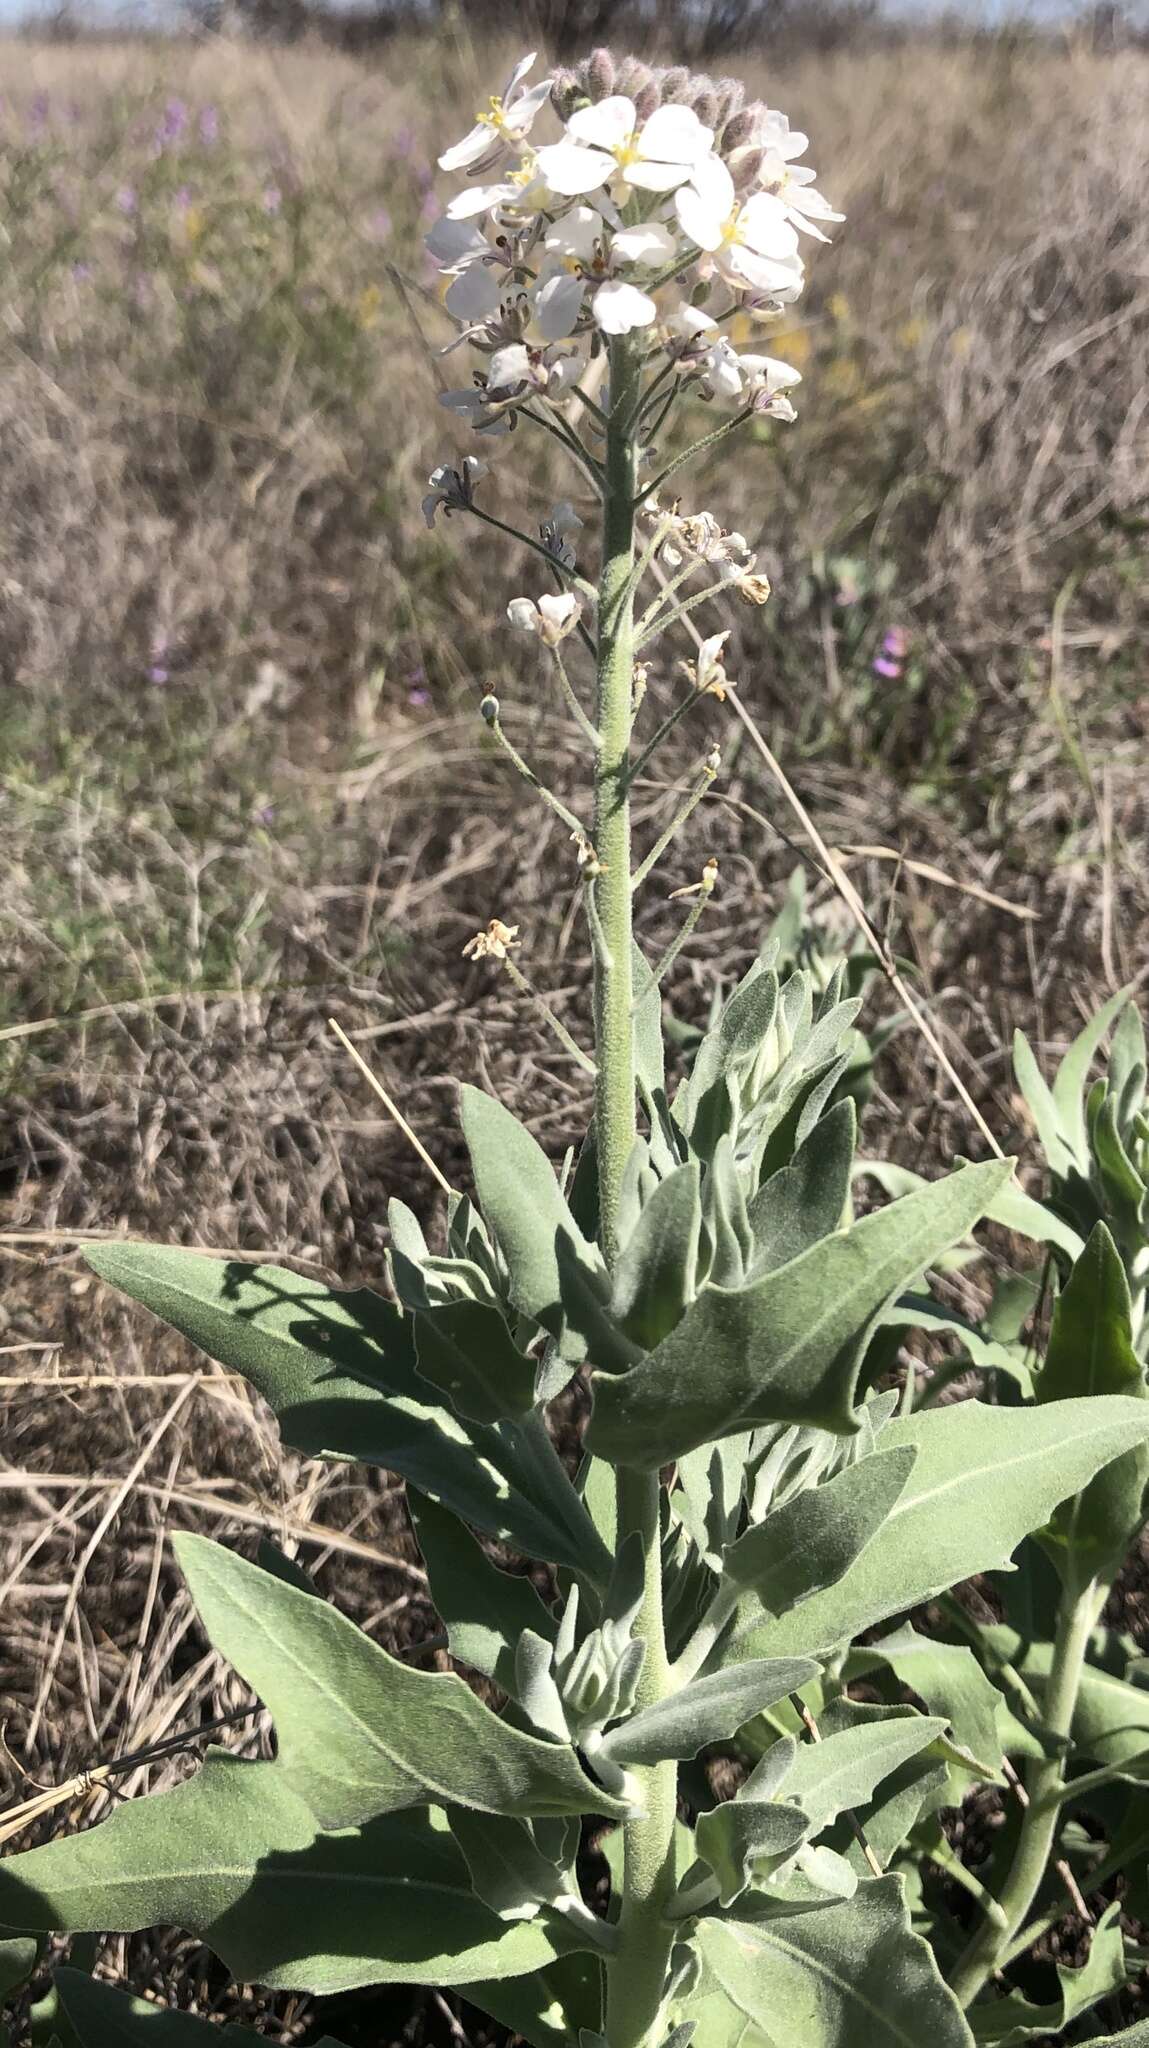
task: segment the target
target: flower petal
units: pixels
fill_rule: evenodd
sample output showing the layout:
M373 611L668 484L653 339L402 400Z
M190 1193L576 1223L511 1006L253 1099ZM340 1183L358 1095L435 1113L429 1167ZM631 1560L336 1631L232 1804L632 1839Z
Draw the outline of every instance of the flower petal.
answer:
M540 333L546 342L565 338L574 332L582 307L584 284L582 276L562 271L546 279L536 288L533 298L534 317Z
M489 269L480 264L471 264L452 280L444 299L445 308L452 316L470 324L487 319L498 310L501 295L498 282Z
M657 307L651 298L631 284L618 280L607 280L597 290L592 301L592 312L596 323L603 332L610 334L624 334L653 323L657 316Z
M439 168L447 172L467 169L478 163L490 152L499 152L503 146L501 139L488 123L480 121L460 141L441 154L438 159Z
M605 227L601 214L589 206L575 206L549 226L544 234L544 248L550 254L588 260L594 255L596 244L605 241Z
M661 223L649 222L620 230L613 238L611 245L611 263L633 264L648 268L659 268L673 260L677 252L677 244L673 233Z
M675 195L675 210L681 228L691 242L701 249L709 251L717 250L721 246L726 216L709 199L698 192L691 183L679 187Z
M703 125L693 108L678 103L659 107L645 123L637 140L637 145L642 157L665 163L692 165L709 153L713 143L713 130Z
M520 199L520 187L507 181L494 184L470 186L453 197L447 208L447 217L454 222L469 219Z
M600 151L580 147L577 143L565 141L551 145L546 145L537 152L537 164L539 172L552 192L562 197L575 197L592 191L614 173L616 166L613 158Z
M596 104L579 109L567 120L566 131L571 140L609 151L626 143L635 130L637 118L634 102L624 95L613 95Z
M681 185L690 175L690 167L641 159L623 167L621 175L624 182L633 188L658 192L672 190Z

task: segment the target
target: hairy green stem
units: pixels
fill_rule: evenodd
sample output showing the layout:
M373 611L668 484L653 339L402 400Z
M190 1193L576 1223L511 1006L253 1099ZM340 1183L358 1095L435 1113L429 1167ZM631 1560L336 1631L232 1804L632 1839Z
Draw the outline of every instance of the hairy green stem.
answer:
M633 712L635 511L636 447L630 424L641 372L638 349L632 336L619 336L610 345L610 411L606 438L602 560L598 612L597 726L600 744L595 765L594 847L602 870L595 883L595 903L605 952L595 958L596 1122L602 1246L609 1264L617 1252L617 1214L622 1176L636 1136L632 1014L629 764Z
M675 1842L677 1767L673 1761L633 1769L645 1817L624 1825L624 1872L617 1949L607 1962L607 2037L611 2048L657 2048L661 2038L661 2016L674 1931L665 1916L676 1887ZM644 1599L636 1627L647 1647L635 1706L639 1710L665 1697L672 1687L667 1658L664 1624L660 1529L660 1483L657 1475L623 1469L618 1472L616 1551L633 1531L640 1533L646 1561Z
M1003 1925L986 1919L970 1941L951 1974L951 1988L963 2007L968 2007L999 1968L1012 1938L1023 1925L1043 1880L1053 1851L1060 1809L1058 1796L1064 1784L1065 1754L1061 1748L1056 1754L1036 1759L1027 1778L1027 1800L1012 1864L999 1900ZM1051 1670L1042 1719L1045 1730L1068 1742L1090 1635L1104 1600L1105 1589L1091 1579L1082 1589L1067 1585L1062 1600Z

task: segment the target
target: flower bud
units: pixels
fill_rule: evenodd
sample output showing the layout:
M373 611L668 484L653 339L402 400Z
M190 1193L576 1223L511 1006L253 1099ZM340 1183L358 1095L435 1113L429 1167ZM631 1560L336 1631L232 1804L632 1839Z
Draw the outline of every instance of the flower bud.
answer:
M733 157L727 155L727 162L734 184L736 195L743 197L757 186L759 174L766 159L766 152L760 148L752 145L738 149Z
M551 104L558 118L565 123L584 96L575 72L567 67L555 72L551 89Z
M619 94L635 99L640 91L651 84L654 75L651 67L636 57L629 56L624 58L618 68L615 83L615 91Z
M732 151L753 142L758 124L756 108L742 108L730 118L721 132L721 153L728 159Z
M492 693L486 693L480 701L479 709L481 716L488 725L493 725L498 721L500 710L500 705L498 697Z
M659 82L661 89L662 104L683 101L692 84L702 84L709 81L693 81L685 66L671 67L659 74Z
M705 88L692 95L689 103L701 123L705 126L713 129L717 119L718 105L717 98L712 89Z
M715 87L718 105L717 123L723 126L731 121L742 109L745 99L745 88L740 80L730 77L724 77L716 81Z
M662 101L658 84L652 81L637 91L634 97L637 123L640 125L650 118L658 109Z
M610 96L615 91L616 67L612 53L605 46L594 49L582 68L582 76L586 91L593 104Z

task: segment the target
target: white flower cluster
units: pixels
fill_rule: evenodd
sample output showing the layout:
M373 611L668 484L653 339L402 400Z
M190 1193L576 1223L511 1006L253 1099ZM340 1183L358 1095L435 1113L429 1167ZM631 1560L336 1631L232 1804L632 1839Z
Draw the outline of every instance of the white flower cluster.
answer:
M780 112L746 102L739 82L693 77L683 69L661 70L599 50L577 71L527 86L534 56L525 58L467 135L439 158L440 167L469 177L427 239L429 250L448 280L444 302L466 340L489 360L474 389L443 394L443 401L483 431L506 430L509 412L539 394L557 398L574 385L599 338L648 329L680 379L692 379L703 397L737 399L780 417L793 417L783 391L799 379L790 367L762 355L740 355L720 329L734 308L771 312L799 297L804 280L799 234L827 240L821 223L842 219L813 185L815 173L797 162L808 145ZM548 106L563 124L559 140L539 141L535 129Z

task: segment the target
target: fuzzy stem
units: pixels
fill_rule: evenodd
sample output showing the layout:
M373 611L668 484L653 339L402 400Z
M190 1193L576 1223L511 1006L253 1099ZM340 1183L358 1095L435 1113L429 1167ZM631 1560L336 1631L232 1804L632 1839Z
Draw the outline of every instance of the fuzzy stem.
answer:
M595 765L594 847L602 870L595 883L595 900L606 956L597 958L594 989L597 1078L596 1121L602 1247L609 1264L617 1252L617 1214L622 1175L636 1136L635 1090L631 1012L633 999L628 778L632 722L636 446L629 424L641 373L638 349L632 336L619 336L610 344L610 415L606 439L602 561L598 613L597 727L601 742Z
M999 1967L1004 1953L1028 1914L1045 1875L1053 1848L1060 1810L1057 1796L1064 1784L1065 1754L1061 1751L1035 1760L1027 1785L1029 1800L1024 1812L1012 1865L999 1899L1003 1925L987 1919L972 1937L950 1976L951 1988L963 2007L969 2007ZM1042 1717L1044 1730L1068 1742L1089 1640L1107 1590L1092 1579L1080 1590L1068 1584L1063 1594L1049 1683Z
M665 1915L676 1888L675 1832L678 1766L671 1762L632 1768L646 1815L624 1825L624 1871L617 1951L607 1960L607 2037L611 2048L657 2048L669 1961L675 1935ZM646 1561L644 1598L636 1629L647 1646L635 1709L651 1705L671 1691L664 1629L660 1529L660 1483L657 1475L622 1469L618 1472L616 1550L634 1530L641 1535Z

